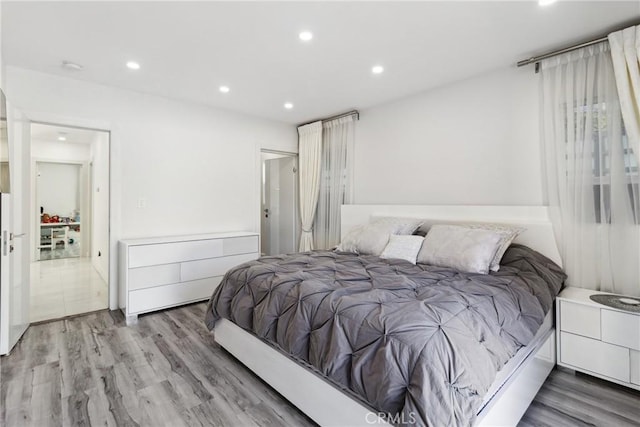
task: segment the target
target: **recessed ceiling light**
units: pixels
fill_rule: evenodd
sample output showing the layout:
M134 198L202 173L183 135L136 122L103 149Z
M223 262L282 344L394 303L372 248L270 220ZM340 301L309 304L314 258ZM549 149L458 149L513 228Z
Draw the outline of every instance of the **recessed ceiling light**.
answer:
M373 74L380 74L384 71L384 67L381 66L381 65L377 65L371 68L373 69L371 70Z
M79 64L71 62L72 61L63 61L61 65L64 68L68 70L77 71L79 71L83 69L83 66Z
M134 61L128 61L126 64L126 66L130 69L135 70L139 70L140 68L140 64Z
M293 104L291 102L287 102L284 104L284 108L287 109L291 109L293 108Z
M299 33L299 36L300 40L305 41L309 41L313 38L313 34L311 32L307 31L302 31L304 32Z
M66 139L66 136L60 135L59 137L58 135L58 140L61 141L66 141L67 137Z
M230 88L227 86L220 86L219 89L219 91L223 93L227 93L230 92Z
M558 0L538 0L539 6L546 6L554 3Z

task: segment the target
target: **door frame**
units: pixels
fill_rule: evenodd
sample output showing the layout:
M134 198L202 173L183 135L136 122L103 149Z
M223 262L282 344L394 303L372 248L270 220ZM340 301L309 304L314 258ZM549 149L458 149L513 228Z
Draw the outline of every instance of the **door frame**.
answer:
M39 124L59 126L104 132L108 134L109 138L108 150L109 168L109 256L108 282L109 310L118 310L117 255L117 238L120 234L120 215L122 203L122 174L117 173L121 167L119 152L114 141L119 133L112 131L112 123L108 121L92 119L86 119L32 111L23 111L29 124Z
M256 214L257 222L256 229L260 236L260 249L262 246L262 168L262 154L275 154L284 157L291 157L295 158L298 170L299 172L299 155L297 152L293 152L264 148L258 148L257 153L257 175L256 179L257 185L257 216ZM301 226L300 222L299 205L299 177L295 182L295 188L296 220L294 233L298 242L299 240Z

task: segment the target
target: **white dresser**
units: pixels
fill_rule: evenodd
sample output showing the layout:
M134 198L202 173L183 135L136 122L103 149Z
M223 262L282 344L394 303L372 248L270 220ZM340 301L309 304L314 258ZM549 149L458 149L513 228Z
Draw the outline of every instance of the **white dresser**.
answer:
M259 234L250 232L230 232L225 233L123 240L119 241L119 305L126 317L127 323L135 322L139 314L202 300L208 299L220 282L223 276L230 268L259 257Z
M569 287L562 291L558 297L557 302L558 358L558 365L584 372L597 377L640 390L640 314L615 309L592 301L589 296L601 292Z

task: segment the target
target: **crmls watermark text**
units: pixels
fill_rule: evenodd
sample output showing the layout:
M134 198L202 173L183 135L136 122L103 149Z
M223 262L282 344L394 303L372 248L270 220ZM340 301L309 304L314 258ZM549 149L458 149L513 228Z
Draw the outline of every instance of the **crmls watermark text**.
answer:
M415 424L417 420L415 412L403 413L399 413L393 414L381 412L378 413L370 412L366 416L366 422L370 425L387 423L395 425Z

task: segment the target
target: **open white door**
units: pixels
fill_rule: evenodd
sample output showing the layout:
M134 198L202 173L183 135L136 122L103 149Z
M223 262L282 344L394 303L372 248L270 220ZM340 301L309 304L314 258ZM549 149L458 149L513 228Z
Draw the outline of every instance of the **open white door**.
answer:
M0 355L8 354L29 326L30 291L29 293L30 277L28 240L26 233L28 226L29 198L24 196L29 195L30 177L30 145L29 124L20 113L9 114L7 119L4 95L1 95L2 113L4 124L2 131L2 145L0 145L0 157L8 162L9 186L0 185L3 191L0 197Z
M297 243L298 216L296 179L297 163L297 157L289 155L270 155L276 158L265 158L263 153L263 179L262 202L261 237L262 254L273 255L292 253L296 251Z

